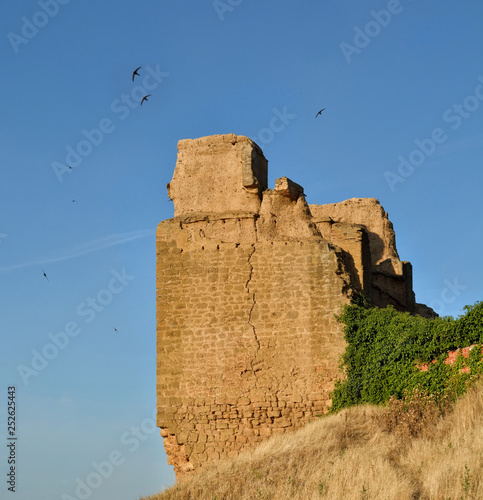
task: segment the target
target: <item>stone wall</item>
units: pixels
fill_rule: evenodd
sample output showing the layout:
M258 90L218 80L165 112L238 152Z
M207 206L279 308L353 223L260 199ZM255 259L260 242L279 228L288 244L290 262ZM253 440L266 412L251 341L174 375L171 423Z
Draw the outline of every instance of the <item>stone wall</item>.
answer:
M299 427L327 411L334 382L339 376L338 363L345 346L341 326L334 317L355 293L363 291L379 305L393 301L399 308L415 311L409 263L401 263L397 254L392 226L378 201L356 199L333 205L307 206L302 187L283 177L277 180L273 190L267 189L267 162L258 146L245 137L228 134L178 142L178 163L167 191L175 206L175 218L160 222L157 232L157 424L160 428L169 462L174 466L178 478L204 464L237 454L271 435Z

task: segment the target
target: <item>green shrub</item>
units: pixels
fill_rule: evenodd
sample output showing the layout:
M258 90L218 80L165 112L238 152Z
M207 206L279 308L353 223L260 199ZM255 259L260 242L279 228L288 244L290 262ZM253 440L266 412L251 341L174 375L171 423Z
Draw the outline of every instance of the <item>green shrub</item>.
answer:
M483 371L481 345L472 350L467 361L460 355L453 365L443 363L449 351L475 344L483 344L483 301L464 308L465 314L456 319L449 317L430 319L397 311L391 306L384 308L370 307L364 299L359 298L351 304L345 306L338 320L345 324L344 331L347 347L340 364L346 378L336 383L332 396L332 410L337 411L344 407L366 403L379 404L387 402L391 396L401 399L405 391L418 388L430 394L440 394L444 391L452 391L455 397L465 391L470 381ZM471 369L471 373L461 373L461 368L466 363ZM421 372L419 367L424 363L429 363L428 372Z

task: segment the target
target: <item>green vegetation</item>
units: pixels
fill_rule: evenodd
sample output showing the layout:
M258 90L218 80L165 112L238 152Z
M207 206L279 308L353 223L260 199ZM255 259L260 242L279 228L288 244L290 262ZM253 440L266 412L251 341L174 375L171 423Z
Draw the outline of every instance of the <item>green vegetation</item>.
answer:
M359 298L350 305L346 305L338 319L345 324L345 338L348 345L340 364L347 378L337 383L332 396L332 411L336 412L345 407L366 403L379 404L387 402L391 396L400 399L409 391L419 390L437 397L450 394L454 398L464 392L468 386L483 370L482 354L483 334L483 301L464 308L465 314L456 319L449 317L429 319L400 312L389 306L383 309L370 307L364 298ZM477 344L466 360L460 353L454 365L444 363L449 351ZM422 372L419 367L425 363L429 363L428 372ZM461 373L462 366L470 366L470 373Z

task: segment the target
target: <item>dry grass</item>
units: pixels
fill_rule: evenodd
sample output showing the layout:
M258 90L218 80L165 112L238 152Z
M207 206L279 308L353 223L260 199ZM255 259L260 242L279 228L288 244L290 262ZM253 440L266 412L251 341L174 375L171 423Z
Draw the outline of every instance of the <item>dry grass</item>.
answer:
M415 408L425 395L416 395L406 411L395 401L387 409L367 406L357 407L320 419L295 433L273 438L252 451L203 470L198 474L163 492L141 500L178 500L335 499L386 499L390 500L429 499L440 500L483 499L483 384L479 383L457 402L453 412L446 411L433 401L423 401L424 410L422 414Z
M411 391L405 391L404 398L400 400L391 395L385 411L378 412L372 415L374 422L384 431L395 434L404 439L428 434L431 435L438 420L453 409L453 405L451 396L448 392L438 397L418 389Z

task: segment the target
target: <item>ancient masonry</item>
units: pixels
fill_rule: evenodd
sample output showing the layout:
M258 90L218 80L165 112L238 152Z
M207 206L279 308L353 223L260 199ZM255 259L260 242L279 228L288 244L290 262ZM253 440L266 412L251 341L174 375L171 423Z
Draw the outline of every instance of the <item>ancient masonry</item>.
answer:
M272 435L302 426L327 411L334 382L340 375L338 367L339 357L345 347L341 325L334 317L354 294L363 291L377 307L392 304L396 309L427 315L433 311L416 303L412 287L412 264L398 260L393 227L377 199L357 198L329 205L307 205L302 187L285 177L276 180L274 190L267 187L267 161L259 147L247 137L228 134L179 141L176 169L167 190L175 209L174 218L160 222L157 231L157 418L169 463L173 465L178 478L204 464L235 455Z

